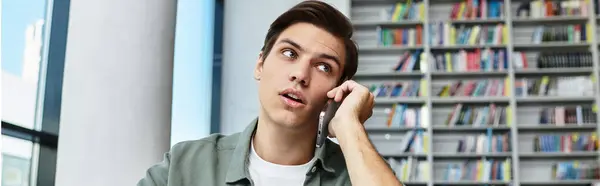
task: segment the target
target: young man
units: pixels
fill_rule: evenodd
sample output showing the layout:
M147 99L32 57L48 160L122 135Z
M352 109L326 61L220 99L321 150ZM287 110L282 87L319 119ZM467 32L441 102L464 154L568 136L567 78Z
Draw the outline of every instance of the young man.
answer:
M164 156L164 161L150 168L146 176L137 184L141 186L251 185L263 186L298 185L401 185L390 168L379 155L369 140L362 124L371 116L374 102L374 98L367 88L349 80L356 71L358 58L356 45L351 39L353 31L352 26L345 16L329 5L318 1L303 1L278 17L271 25L264 42L264 46L259 54L254 71L254 77L258 84L260 105L261 109L258 118L251 122L243 132L228 136L214 134L201 140L178 143ZM341 103L329 126L330 136L338 139L339 145L327 140L323 147L315 148L319 115L330 99Z

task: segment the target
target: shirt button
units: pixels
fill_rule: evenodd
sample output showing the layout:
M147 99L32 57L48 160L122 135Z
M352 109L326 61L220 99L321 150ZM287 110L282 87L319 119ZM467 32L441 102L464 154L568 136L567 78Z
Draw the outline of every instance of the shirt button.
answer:
M314 165L311 170L312 174L313 173L316 171L316 167Z

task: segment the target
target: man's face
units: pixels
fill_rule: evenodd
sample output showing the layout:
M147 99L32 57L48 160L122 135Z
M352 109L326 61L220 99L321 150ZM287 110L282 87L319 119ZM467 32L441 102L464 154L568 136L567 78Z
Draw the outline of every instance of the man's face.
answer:
M287 127L298 128L308 127L318 121L318 116L327 102L326 93L337 85L343 71L345 60L345 51L343 41L324 30L308 23L298 23L290 26L281 33L264 61L262 59L262 53L259 57L255 71L255 77L258 81L260 101L264 114L276 123Z

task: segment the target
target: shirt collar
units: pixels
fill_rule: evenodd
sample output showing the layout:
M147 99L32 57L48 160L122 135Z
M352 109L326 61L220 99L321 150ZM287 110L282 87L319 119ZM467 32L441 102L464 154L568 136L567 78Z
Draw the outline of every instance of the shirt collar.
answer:
M332 165L332 162L329 161L333 154L335 154L334 148L336 148L338 144L335 144L329 140L326 140L326 142L322 147L318 148L315 149L315 156L317 157L317 161L324 170L331 173L335 173L335 170Z
M231 157L229 166L227 171L226 178L226 183L231 183L239 181L245 178L249 178L248 167L248 157L250 141L253 134L257 126L258 118L255 118L246 128L239 136L237 144Z
M255 131L258 122L258 118L254 118L250 123L240 135L236 146L230 160L230 164L227 171L226 178L226 183L233 183L239 181L243 179L248 179L250 176L248 172L248 157L251 139ZM315 149L315 155L317 158L317 163L326 171L331 173L335 173L334 165L341 162L339 161L332 161L335 159L331 159L336 152L340 152L339 146L338 146L329 140L327 140L323 147ZM344 161L342 159L341 164Z

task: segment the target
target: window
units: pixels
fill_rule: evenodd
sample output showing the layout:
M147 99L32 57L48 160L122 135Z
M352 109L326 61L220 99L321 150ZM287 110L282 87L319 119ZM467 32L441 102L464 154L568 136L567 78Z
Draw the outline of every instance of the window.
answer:
M2 67L1 75L2 73L2 121L7 122L27 128L33 129L35 117L39 75L41 63L42 45L44 45L42 35L44 30L46 0L19 0L17 1L4 1L2 8Z
M54 178L56 167L56 152L58 137L58 129L64 60L68 22L69 0L11 0L2 2L1 41L2 50L1 61L1 93L0 112L2 128L2 186L17 186L54 185Z
M33 151L33 143L30 141L24 140L3 135L2 138L2 186L30 186L31 162L31 158Z

